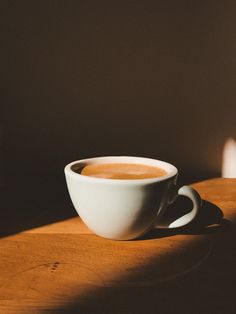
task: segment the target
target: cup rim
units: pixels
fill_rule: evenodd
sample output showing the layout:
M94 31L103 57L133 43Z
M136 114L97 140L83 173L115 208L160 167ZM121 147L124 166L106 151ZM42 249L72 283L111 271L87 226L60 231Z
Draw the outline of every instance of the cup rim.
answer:
M117 184L136 185L141 184L154 183L164 181L177 175L178 171L175 166L167 162L157 159L143 157L127 156L98 156L100 157L95 157L83 159L78 160L71 162L65 166L64 171L66 176L71 176L85 182L89 182L109 184ZM163 176L155 178L137 179L116 179L102 178L86 176L80 174L72 170L72 166L83 163L88 164L98 161L102 162L104 159L104 163L112 159L116 162L120 162L120 160L128 159L127 160L128 163L132 163L132 159L136 163L141 163L145 164L146 161L148 165L152 165L157 164L156 166L162 165L164 168L164 170L169 169L168 173Z

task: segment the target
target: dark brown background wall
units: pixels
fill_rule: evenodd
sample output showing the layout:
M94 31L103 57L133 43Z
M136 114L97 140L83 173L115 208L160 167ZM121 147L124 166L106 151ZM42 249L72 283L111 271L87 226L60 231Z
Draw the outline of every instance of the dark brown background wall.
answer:
M42 195L51 189L55 195L64 189L63 166L73 160L90 156L107 155L137 155L162 159L173 163L179 168L184 182L220 175L223 146L228 137L236 136L236 22L236 1L192 1L186 0L174 1L102 1L1 1L1 105L3 110L1 117L1 154L5 184L12 187L13 181L17 188L39 185Z

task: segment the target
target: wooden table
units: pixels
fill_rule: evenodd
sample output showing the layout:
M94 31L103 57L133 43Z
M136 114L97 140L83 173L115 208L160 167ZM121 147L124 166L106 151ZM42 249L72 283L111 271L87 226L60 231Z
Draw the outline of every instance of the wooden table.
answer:
M188 228L175 231L155 230L140 240L121 242L102 239L90 233L78 217L33 229L13 235L2 237L0 241L0 314L17 313L111 313L115 314L162 313L236 313L236 179L215 179L193 184L205 201L200 220Z

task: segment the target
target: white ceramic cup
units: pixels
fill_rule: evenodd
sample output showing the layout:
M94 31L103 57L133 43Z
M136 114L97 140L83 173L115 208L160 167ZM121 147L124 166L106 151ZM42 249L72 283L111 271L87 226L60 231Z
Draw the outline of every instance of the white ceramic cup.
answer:
M112 156L108 157L99 157L75 161L69 164L65 168L65 174L68 188L71 199L76 210L81 218L91 231L100 236L111 239L120 240L127 240L137 238L155 226L170 228L174 228L184 226L191 222L197 215L201 207L201 199L199 195L192 187L184 186L179 189L176 188L177 168L170 164L162 161L148 158L121 156ZM102 163L128 163L143 164L160 167L165 170L167 174L157 178L128 180L122 179L110 179L85 176L78 173L84 166L92 164L99 164ZM168 205L174 202L178 195L183 195L189 198L193 204L192 211L171 222L164 220L163 215Z

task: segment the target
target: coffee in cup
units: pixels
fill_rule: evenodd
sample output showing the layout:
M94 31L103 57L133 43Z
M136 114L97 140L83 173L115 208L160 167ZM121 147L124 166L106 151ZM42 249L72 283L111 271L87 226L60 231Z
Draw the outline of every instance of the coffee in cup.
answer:
M193 221L199 212L201 207L201 199L196 190L189 186L184 186L180 188L176 188L176 183L178 172L177 168L169 163L162 161L148 158L124 156L110 156L108 157L99 157L80 160L68 164L65 168L65 175L70 196L74 206L81 218L91 231L100 236L111 239L120 240L127 240L139 237L154 227L161 228L175 228L184 226ZM192 210L185 215L179 214L179 218L174 219L165 214L169 204L173 203L180 194L189 198L193 204Z
M82 169L81 174L85 176L95 177L99 178L114 179L131 180L140 179L157 178L165 175L168 173L162 168L143 164L127 163L103 163L101 164L91 164L86 166Z

